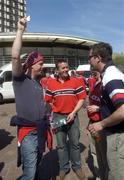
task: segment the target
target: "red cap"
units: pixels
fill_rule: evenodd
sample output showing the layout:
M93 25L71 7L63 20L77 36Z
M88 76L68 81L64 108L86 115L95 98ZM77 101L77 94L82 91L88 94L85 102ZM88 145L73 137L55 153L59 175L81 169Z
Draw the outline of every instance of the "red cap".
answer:
M44 61L44 58L42 54L38 52L31 52L28 56L24 64L24 68L27 69L35 64L40 61Z

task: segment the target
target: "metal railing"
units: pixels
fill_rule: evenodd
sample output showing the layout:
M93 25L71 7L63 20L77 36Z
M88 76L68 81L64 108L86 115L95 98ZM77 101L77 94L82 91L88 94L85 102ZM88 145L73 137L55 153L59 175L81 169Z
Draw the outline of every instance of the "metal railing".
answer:
M69 64L69 66L74 67L76 67L81 64L87 64L88 62L87 58L82 56L81 58L81 56L79 57L73 56L73 57L61 55L62 56L51 55L53 56L44 56L45 60L45 64L55 64L56 61L61 59L62 61L62 59L67 61ZM11 57L10 55L6 55L4 56L0 56L0 66L4 65L11 62ZM26 53L24 57L23 55L25 54L22 54L22 62L24 62L27 57L27 55Z

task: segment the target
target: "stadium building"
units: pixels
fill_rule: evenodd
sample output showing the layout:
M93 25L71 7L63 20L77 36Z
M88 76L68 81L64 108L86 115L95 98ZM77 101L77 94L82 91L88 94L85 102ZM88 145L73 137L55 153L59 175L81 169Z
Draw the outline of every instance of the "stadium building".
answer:
M79 65L88 63L88 53L89 47L95 43L99 42L98 41L86 39L84 38L61 35L42 33L29 33L25 32L23 36L23 41L22 56L23 56L32 51L38 51L42 53L45 57L45 62L46 66L50 67L54 67L54 64L56 60L61 59L66 59L68 62L71 69L75 69ZM16 26L19 18L25 16L26 14L26 0L0 0L0 53L0 66L10 62L11 60L11 49L15 36Z
M23 41L22 56L24 56L28 53L32 51L38 51L42 53L44 55L45 59L45 65L46 63L48 67L54 67L54 65L55 61L59 59L63 59L67 60L71 69L74 69L78 67L78 65L83 64L87 64L88 62L88 55L89 47L94 44L99 42L98 41L86 39L84 38L75 37L62 35L49 34L45 33L24 33L23 37ZM0 33L0 66L10 62L11 60L11 48L15 37L15 33Z

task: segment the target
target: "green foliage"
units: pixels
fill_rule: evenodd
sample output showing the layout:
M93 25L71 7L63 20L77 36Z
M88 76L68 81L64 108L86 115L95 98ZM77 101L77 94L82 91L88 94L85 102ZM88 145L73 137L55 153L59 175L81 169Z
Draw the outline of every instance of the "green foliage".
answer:
M122 65L124 68L124 54L114 54L113 56L113 60L115 64L120 65Z

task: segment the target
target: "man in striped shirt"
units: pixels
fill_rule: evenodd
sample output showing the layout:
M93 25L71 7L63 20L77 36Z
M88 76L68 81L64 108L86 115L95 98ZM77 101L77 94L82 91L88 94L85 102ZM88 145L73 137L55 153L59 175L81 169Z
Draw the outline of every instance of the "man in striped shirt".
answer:
M71 160L72 169L74 170L79 179L80 179L84 180L85 178L84 172L82 171L81 166L81 159L80 155L79 138L80 135L79 130L79 121L77 113L79 111L83 104L84 100L86 97L85 85L75 77L70 77L68 73L69 69L68 63L63 60L61 60L56 63L56 67L58 76L56 78L52 79L48 82L48 84L46 92L45 100L52 105L53 117L53 122L57 120L58 121L59 121L63 118L65 118L66 122L66 124L56 129L57 146L59 159L60 167L60 172L58 178L57 176L57 180L62 180L64 179L66 174L70 171L70 166L69 161L70 160ZM70 148L70 152L69 151L68 153L67 141L67 137L68 137ZM69 156L69 152L70 153L70 158L69 160Z
M111 180L117 180L124 179L124 74L113 64L112 59L112 48L109 44L105 43L100 43L92 46L89 53L89 60L92 67L100 72L102 76L102 87L101 108L101 113L102 121L91 124L89 127L90 132L95 133L105 128L107 133L107 157L109 168L109 175L108 179Z

